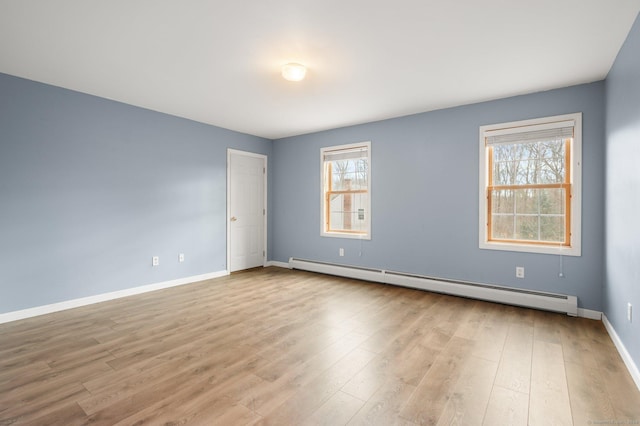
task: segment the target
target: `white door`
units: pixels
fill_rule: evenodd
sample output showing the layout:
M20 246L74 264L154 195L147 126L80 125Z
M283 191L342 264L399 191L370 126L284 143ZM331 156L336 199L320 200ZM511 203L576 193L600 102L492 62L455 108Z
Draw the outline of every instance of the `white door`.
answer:
M230 272L251 268L264 265L266 252L265 244L266 202L265 190L266 174L266 156L228 149L228 267Z

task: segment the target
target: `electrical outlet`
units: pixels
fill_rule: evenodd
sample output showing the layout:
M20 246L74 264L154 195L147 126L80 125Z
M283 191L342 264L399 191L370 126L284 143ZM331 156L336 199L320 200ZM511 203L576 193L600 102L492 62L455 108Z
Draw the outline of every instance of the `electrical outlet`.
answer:
M519 278L524 278L525 276L525 271L524 267L516 267L516 277Z
M185 258L184 254L182 253L180 253L178 257L179 262L184 262Z
M157 256L153 256L152 259L152 266L158 266L159 264L159 257Z
M627 317L629 322L632 322L632 304L630 303L628 303L627 310Z
M340 257L344 256L344 248L339 248L339 256L342 256Z

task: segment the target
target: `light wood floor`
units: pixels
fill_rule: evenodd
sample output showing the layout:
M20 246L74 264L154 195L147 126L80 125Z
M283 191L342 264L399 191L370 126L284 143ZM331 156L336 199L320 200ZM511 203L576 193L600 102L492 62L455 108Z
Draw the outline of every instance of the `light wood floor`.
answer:
M74 424L126 425L139 424L263 424L286 425L309 424L391 424L530 425L637 424L640 420L640 395L601 322L388 286L270 267L222 278L0 325L0 424Z

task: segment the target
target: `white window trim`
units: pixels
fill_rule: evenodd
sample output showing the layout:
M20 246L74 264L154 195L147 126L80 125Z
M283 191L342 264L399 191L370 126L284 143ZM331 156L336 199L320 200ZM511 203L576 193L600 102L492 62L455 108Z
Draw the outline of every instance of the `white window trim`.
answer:
M549 254L573 256L581 256L581 214L582 204L581 200L582 190L582 112L564 115L489 125L481 126L479 130L479 248L484 249ZM485 140L487 131L499 131L503 129L512 129L516 132L518 127L531 126L540 126L568 120L574 120L574 135L570 154L571 158L570 177L572 185L571 210L571 247L559 246L509 243L488 241L487 231L488 215L487 203L488 167L489 158Z
M321 211L320 234L324 237L367 240L371 240L371 229L372 225L371 218L372 177L371 152L371 141L362 142L321 148L320 153L320 201ZM325 182L324 169L324 153L328 151L355 148L360 146L367 146L368 176L368 196L366 209L368 213L367 218L367 224L368 232L365 234L357 234L342 232L329 232L325 231L326 216L325 199L324 186Z

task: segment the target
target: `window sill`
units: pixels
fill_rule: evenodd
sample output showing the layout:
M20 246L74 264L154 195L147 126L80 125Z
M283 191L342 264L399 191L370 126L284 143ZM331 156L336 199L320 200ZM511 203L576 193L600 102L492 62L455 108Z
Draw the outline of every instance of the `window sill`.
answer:
M479 245L480 249L507 251L532 253L541 254L548 254L566 256L581 256L581 251L579 247L550 246L546 245L533 245L509 243L491 242L481 241Z
M371 236L367 234L359 234L339 232L321 232L321 236L323 237L340 238L351 239L370 240Z

